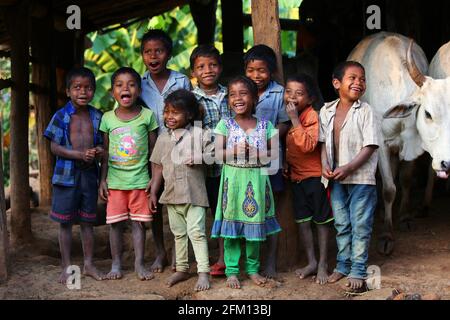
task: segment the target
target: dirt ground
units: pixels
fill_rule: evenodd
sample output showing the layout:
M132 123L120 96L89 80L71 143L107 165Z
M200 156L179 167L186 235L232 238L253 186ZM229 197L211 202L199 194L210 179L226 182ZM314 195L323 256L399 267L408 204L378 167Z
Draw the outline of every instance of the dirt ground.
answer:
M9 280L0 286L0 299L174 299L196 300L211 299L279 299L283 300L298 299L379 299L383 300L390 296L393 289L399 289L407 293L434 293L446 300L450 299L450 198L447 193L435 199L429 217L415 220L416 231L408 232L396 231L396 244L394 253L388 257L379 255L375 250L376 242L372 241L369 264L379 266L381 270L381 289L370 291L360 296L345 296L345 281L341 281L336 284L323 286L314 283L311 279L301 280L295 277L293 268L287 272L280 273L278 281L271 281L264 287L258 287L244 277L241 291L227 288L223 277L213 277L211 291L196 293L193 288L196 281L194 265L192 269L192 277L187 281L170 288L166 288L165 281L172 273L168 268L150 281L138 281L133 272L133 253L130 241L130 229L125 236L125 276L121 280L98 281L82 276L80 290L70 290L57 282L60 271L60 265L57 235L58 225L50 221L47 215L49 208L32 209L32 224L35 240L32 245L20 248L11 248L11 267ZM102 271L108 271L111 263L108 241L108 226L100 226L95 229L96 242L95 263ZM73 264L82 265L82 255L79 228L74 227ZM153 260L153 246L150 230L147 234L146 264L150 265ZM166 245L170 253L172 248L172 238L168 225L165 225ZM330 270L334 266L336 249L332 240ZM210 241L210 256L216 257L217 250L214 241ZM381 218L377 216L374 240L381 229ZM303 258L298 265L299 267L306 262ZM211 226L211 221L207 220L207 227Z

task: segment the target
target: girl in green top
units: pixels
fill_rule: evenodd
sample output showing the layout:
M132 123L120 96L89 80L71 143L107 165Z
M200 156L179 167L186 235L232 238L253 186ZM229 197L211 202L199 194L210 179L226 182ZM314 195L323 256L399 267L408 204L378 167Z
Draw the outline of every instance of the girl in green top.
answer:
M234 118L220 121L215 130L216 136L216 152L219 158L225 161L222 171L219 199L220 204L217 208L212 233L213 238L224 237L224 252L227 280L227 286L236 289L240 288L239 276L239 261L241 253L240 245L243 238L246 244L246 272L257 285L265 284L266 279L258 274L260 265L259 259L260 243L265 240L266 236L282 231L274 214L274 207L273 196L268 174L264 169L275 155L271 155L271 150L278 150L276 146L276 131L270 121L260 120L254 117L255 107L258 98L256 85L246 77L241 76L231 80L228 87L229 97L229 105L236 115Z
M135 103L140 94L141 79L138 73L131 68L124 67L117 70L111 77L112 94L120 107L105 113L99 129L104 132L104 143L105 155L103 159L99 194L101 198L107 202L107 223L111 225L110 236L112 260L112 267L110 272L107 276L108 279L120 279L122 275L121 258L123 245L122 241L123 225L128 219L132 219L132 232L135 255L135 270L140 280L149 280L153 278L153 274L144 268L145 229L142 222L152 221L147 194L149 190L149 158L156 141L156 132L158 127L155 116L151 110L145 108Z

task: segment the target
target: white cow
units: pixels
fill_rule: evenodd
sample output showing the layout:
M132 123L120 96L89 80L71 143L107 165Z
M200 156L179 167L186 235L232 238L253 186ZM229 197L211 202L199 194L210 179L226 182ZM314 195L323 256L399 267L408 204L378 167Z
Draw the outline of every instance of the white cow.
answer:
M382 32L367 37L361 41L349 55L348 60L354 60L360 62L366 69L367 89L363 99L371 105L381 122L380 141L384 141L379 148L379 169L383 182L383 195L385 207L385 231L379 240L378 251L388 254L392 253L394 243L392 219L392 205L395 199L396 189L394 181L397 171L399 160L411 161L417 159L425 150L433 157L432 166L438 175L446 178L450 169L450 78L438 80L425 76L428 64L425 54L420 47L411 40L399 34ZM400 212L402 213L401 221L409 221L410 213L405 214L404 210L407 206L405 202L408 197L410 183L402 181L403 194Z

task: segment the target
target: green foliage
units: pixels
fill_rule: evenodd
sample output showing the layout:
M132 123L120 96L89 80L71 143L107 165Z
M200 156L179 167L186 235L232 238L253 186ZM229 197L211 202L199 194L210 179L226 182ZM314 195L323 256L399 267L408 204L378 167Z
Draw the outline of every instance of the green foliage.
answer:
M1 128L2 148L3 146L2 155L3 166L4 182L5 186L9 186L9 174L10 170L9 163L9 147L4 145L3 141L9 141L9 138L4 139L4 137L9 137L10 122L9 121L11 102L11 88L7 88L0 91L0 122ZM0 58L0 78L6 79L11 77L10 64L10 59Z
M174 46L172 56L168 63L168 67L189 75L189 57L192 51L197 44L197 31L188 4L174 9L161 15L145 20L102 34L95 32L88 35L93 44L85 53L86 66L92 69L97 76L97 90L92 104L105 111L113 109L114 102L109 93L110 87L110 78L113 72L121 66L130 66L134 68L142 75L145 71L145 66L142 61L140 53L140 40L148 29L155 28L165 30L172 39ZM302 0L279 0L279 10L281 18L298 19L298 8ZM296 31L282 31L281 36L282 49L283 53L289 56L295 55L296 47ZM221 0L218 0L216 19L215 46L223 53L222 34L222 23ZM244 32L244 51L248 50L253 44L253 32L251 27L245 27ZM243 0L243 13L251 13L251 0Z

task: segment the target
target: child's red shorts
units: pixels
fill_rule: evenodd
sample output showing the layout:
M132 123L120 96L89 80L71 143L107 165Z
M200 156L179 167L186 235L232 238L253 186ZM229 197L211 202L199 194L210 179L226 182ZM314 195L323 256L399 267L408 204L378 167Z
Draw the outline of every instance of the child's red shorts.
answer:
M151 221L152 219L151 213L149 207L147 194L144 189L132 190L119 190L109 189L109 193L108 197L106 223L111 224L130 219L134 221L147 222Z

